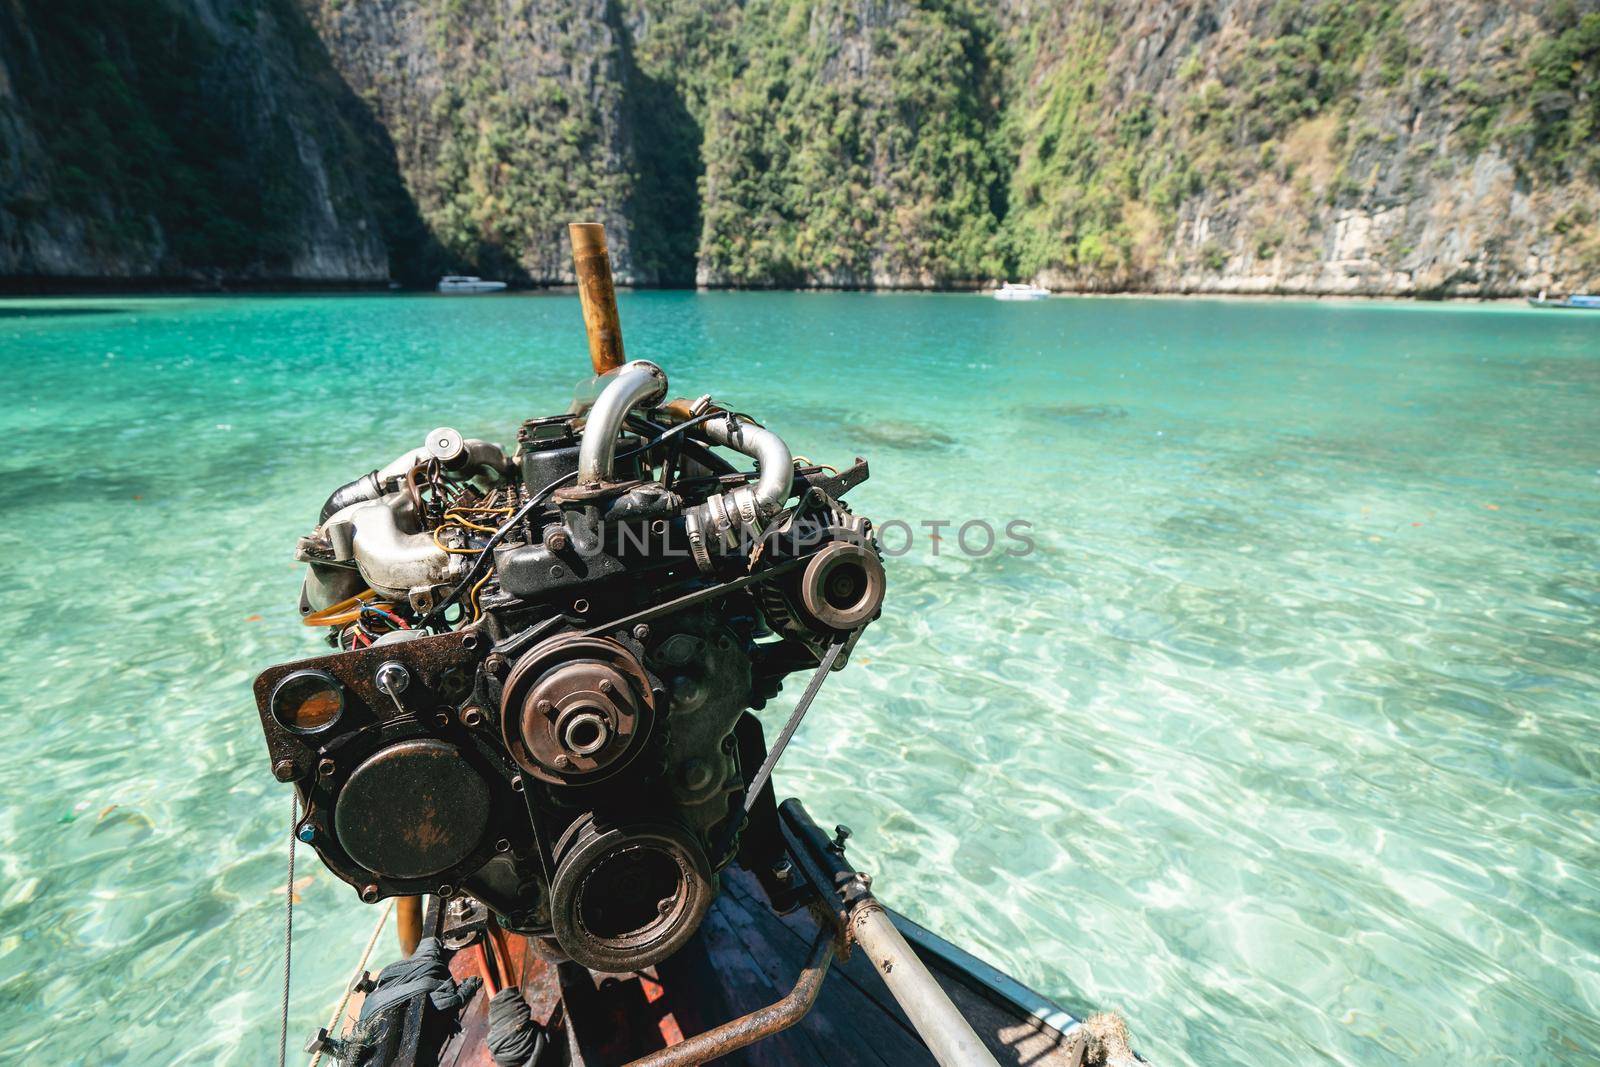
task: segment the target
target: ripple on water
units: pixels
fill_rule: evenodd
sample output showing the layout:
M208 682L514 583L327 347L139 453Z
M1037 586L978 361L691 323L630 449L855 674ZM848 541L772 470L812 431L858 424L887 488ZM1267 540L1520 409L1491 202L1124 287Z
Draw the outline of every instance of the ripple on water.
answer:
M1252 1064L1509 1062L1578 1064L1600 1059L1600 747L1594 745L1599 522L1593 508L1600 385L1590 324L1503 311L1194 301L1052 301L1027 318L970 298L651 293L623 297L631 347L660 359L683 389L714 390L823 463L868 455L874 478L851 497L866 514L910 524L912 550L889 561L889 609L826 689L777 776L821 821L844 821L888 900L1077 1010L1119 1008L1154 1061ZM0 683L9 729L0 764L0 827L0 1006L17 1062L258 1063L275 1038L287 797L268 774L247 686L260 665L318 648L291 611L299 579L288 552L330 486L415 443L403 410L502 441L519 418L564 406L582 356L571 298L475 302L363 297L27 302L30 308L103 314L0 316L0 348L16 398L0 415L13 447L0 480L9 630ZM324 1018L373 918L341 882L303 862L294 1012L302 1031ZM947 539L933 557L922 520L1030 521L1034 552L969 559ZM360 402L373 374L393 390L382 410ZM774 730L796 696L793 686L762 715ZM485 351L516 360L517 389Z

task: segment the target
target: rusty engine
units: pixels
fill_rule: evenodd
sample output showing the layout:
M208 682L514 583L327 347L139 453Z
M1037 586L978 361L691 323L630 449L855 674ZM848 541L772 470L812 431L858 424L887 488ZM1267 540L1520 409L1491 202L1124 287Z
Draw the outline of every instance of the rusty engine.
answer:
M254 688L275 776L296 786L302 813L295 834L365 901L426 894L481 900L505 928L543 938L551 948L596 971L636 970L668 956L693 934L716 891L716 872L735 858L778 848L765 744L755 715L792 671L838 669L884 597L884 574L870 525L840 501L868 473L863 460L842 471L797 461L778 434L705 398L667 402L667 377L656 364L634 360L588 382L568 413L524 422L514 453L441 427L395 461L334 490L296 554L308 566L299 607L305 624L326 629L333 654L275 666L259 676Z

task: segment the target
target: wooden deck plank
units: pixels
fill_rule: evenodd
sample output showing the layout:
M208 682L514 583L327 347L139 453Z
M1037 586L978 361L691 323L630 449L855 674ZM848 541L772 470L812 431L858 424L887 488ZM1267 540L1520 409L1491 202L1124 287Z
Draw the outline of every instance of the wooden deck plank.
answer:
M780 986L760 965L728 919L725 909L713 906L694 942L663 965L664 977L677 990L679 996L694 1003L692 1027L685 1026L685 1036L700 1033L777 1000L787 993L790 985ZM715 1062L726 1067L804 1067L829 1061L824 1049L802 1024Z
M836 978L841 978L851 986L857 998L874 1011L893 1021L900 1030L912 1040L927 1062L931 1062L913 1026L863 953L853 950L849 959L835 963ZM743 871L730 871L724 880L734 896L742 901L747 910L756 911L784 928L792 945L808 945L816 924L804 909L780 917L773 914L753 876Z
M854 1067L898 1067L902 1064L918 1064L928 1060L926 1051L912 1033L862 999L843 962L835 961L811 1014L795 1028L816 1035L819 1045L830 1052L832 1059L818 1062L836 1062ZM775 985L787 990L801 969L818 928L811 920L802 940L773 914L763 901L755 901L729 885L717 903Z

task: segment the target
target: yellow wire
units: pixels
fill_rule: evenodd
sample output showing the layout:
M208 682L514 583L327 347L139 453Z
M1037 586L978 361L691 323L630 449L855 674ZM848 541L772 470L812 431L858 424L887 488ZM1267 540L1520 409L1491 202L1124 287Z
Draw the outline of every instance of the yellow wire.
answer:
M376 596L375 591L369 588L352 597L323 609L303 616L302 624L310 627L333 626L341 626L354 621L360 617L360 609L365 602Z
M469 598L473 609L473 619L475 620L481 617L481 607L478 602L478 594L493 573L492 569L486 571L482 578L473 586L469 594Z
M445 521L442 525L454 525L481 532L492 533L499 532L497 527L480 525L462 517L458 509L452 509L444 514ZM480 509L486 513L511 515L511 509Z
M508 514L515 509L508 505L494 505L490 504L468 505L455 503L446 508L446 512L483 513Z
M443 543L440 538L440 532L452 527L455 523L448 523L434 529L431 533L432 542L441 550L449 554L477 555L480 550L473 548L454 548Z

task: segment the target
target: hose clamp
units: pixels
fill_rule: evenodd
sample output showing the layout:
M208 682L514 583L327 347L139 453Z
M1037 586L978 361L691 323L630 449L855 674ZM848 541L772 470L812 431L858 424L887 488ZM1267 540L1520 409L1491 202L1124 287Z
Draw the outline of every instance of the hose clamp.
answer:
M710 573L713 568L706 540L704 528L704 519L701 508L692 508L685 515L685 528L691 555L700 571Z
M741 486L728 494L738 514L740 522L752 538L759 536L762 528L760 509L753 489L748 486Z

